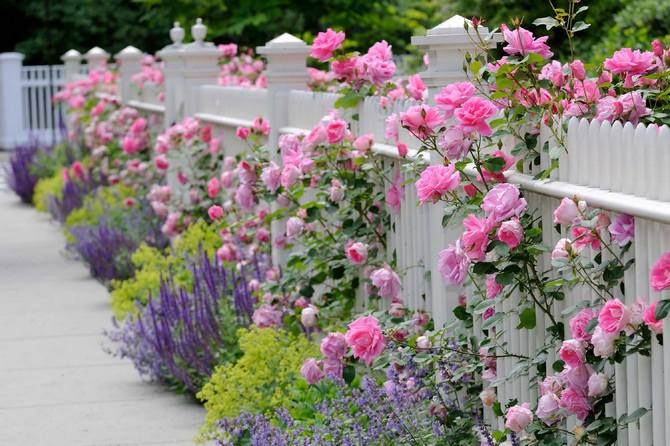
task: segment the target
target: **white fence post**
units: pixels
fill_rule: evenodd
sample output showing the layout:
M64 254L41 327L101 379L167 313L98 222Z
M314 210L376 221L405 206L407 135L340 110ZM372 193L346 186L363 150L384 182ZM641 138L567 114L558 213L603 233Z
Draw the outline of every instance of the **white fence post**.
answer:
M195 25L191 26L191 31L193 42L184 46L182 52L183 64L184 94L184 116L190 116L194 114L198 108L198 102L199 96L197 88L203 85L212 84L216 84L220 71L218 64L219 52L215 45L211 42L206 42L207 28L202 22L202 18L198 18Z
M79 75L81 70L81 66L82 56L80 52L74 49L70 49L60 57L64 64L64 79L66 83L72 82Z
M168 128L177 122L183 114L183 99L184 95L183 86L183 61L181 57L181 53L183 48L184 30L180 25L179 22L175 22L169 34L173 43L165 47L157 54L164 62L165 106L164 127Z
M427 70L420 74L429 90L429 97L432 101L439 90L448 84L468 80L463 68L465 52L475 54L480 50L474 42L474 28L470 21L458 15L456 15L427 31L425 36L413 36L411 40L412 44L421 49L425 49L429 56L429 64ZM430 230L433 240L428 258L431 264L426 266L431 270L432 311L435 321L436 327L440 327L448 318L458 303L458 298L463 290L457 287L447 286L437 269L439 252L451 242L455 241L462 232L462 228L458 222L454 222L447 228L442 228L442 220L444 215L443 206L430 206ZM488 29L480 26L477 31L483 36L488 35ZM470 27L472 36L468 34L463 26L466 21ZM431 153L431 163L441 162ZM489 44L494 45L498 37L495 37Z
M273 160L280 165L280 158L278 143L281 128L285 127L288 123L288 98L291 90L305 90L309 77L306 67L306 61L312 47L291 34L285 33L257 48L257 53L266 56L268 62L264 74L267 81L268 97L268 108L266 116L271 126L267 146ZM286 254L284 250L274 249L274 241L277 236L284 233L284 223L279 221L273 221L271 230L273 239L273 264L282 265L285 261Z
M13 149L19 144L25 141L26 136L23 127L23 119L24 117L23 108L21 78L22 62L24 57L21 53L11 52L0 54L0 148L9 149Z
M116 59L119 67L119 93L122 104L127 104L129 100L134 99L132 81L132 76L140 72L141 72L141 62L144 54L138 49L132 46L127 46L116 55Z
M88 51L84 56L87 62L89 70L94 69L103 69L105 68L110 56L108 52L103 49L99 47L95 46Z

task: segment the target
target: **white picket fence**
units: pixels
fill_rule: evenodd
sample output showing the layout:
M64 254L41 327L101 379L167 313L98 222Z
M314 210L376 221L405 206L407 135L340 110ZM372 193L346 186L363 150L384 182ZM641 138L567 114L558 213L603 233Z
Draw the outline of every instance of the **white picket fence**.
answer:
M615 214L624 213L635 217L634 265L625 275L625 294L619 296L629 304L639 297L648 300L661 298L649 288L649 272L654 261L670 248L670 177L665 171L670 165L670 131L667 127L589 122L573 118L568 125L567 152L560 157L560 168L553 172L550 180L534 180L531 173L508 173L507 180L523 189L530 209L543 217L543 244L551 247L566 234L558 233L552 224L552 212L562 198L576 196L593 207ZM334 105L338 95L307 92L305 64L309 46L286 33L258 50L267 57L268 90L216 86L216 50L201 38L186 46L177 41L161 52L166 71L165 105L133 95L120 100L147 113L161 115L166 127L185 116L187 111L215 128L227 153L236 154L247 147L233 135L237 126L250 126L253 119L259 116L269 120L273 128L267 142L269 148L276 151L278 136L283 133L307 133ZM438 252L461 233L461 227L442 229L443 208L439 205L418 205L415 188L409 183L405 188L400 213L392 215L392 230L387 234L390 253L395 251L398 269L403 272L403 296L408 307L429 310L439 326L449 318L463 290L446 287L436 268ZM661 347L655 340L651 358L634 356L615 368L616 400L608 406L609 413L618 417L642 406L653 410L619 433L618 445L642 446L670 444L670 394L670 342ZM447 83L463 80L461 69L463 52L472 50L472 44L463 30L463 18L455 16L412 41L430 53L431 65L423 75L433 94ZM388 109L382 109L377 98L368 98L355 109L344 113L349 120L355 112L360 120L350 121L356 134L373 133L375 142L373 152L384 159L390 176L400 162L394 144L384 138L384 121L389 114L407 109L412 102L397 102ZM510 352L533 357L544 339L548 321L540 317L534 330L516 331L514 318L505 318L502 341ZM530 376L520 376L498 387L500 400L534 401L538 398L537 380L531 371ZM568 317L560 312L581 301L596 298L589 288L566 289L566 300L555 307L554 317L567 325ZM498 360L498 373L503 376L517 367L512 357ZM496 311L509 311L517 307L520 295L505 301ZM418 143L403 130L400 139L409 145L411 156ZM548 254L542 260L541 269L550 269ZM556 357L551 353L546 361L548 371ZM542 166L549 166L548 154L542 154ZM549 132L543 131L539 142L547 140ZM482 321L475 321L475 331L480 329ZM77 72L77 66L70 66L70 72ZM496 422L489 412L486 419Z

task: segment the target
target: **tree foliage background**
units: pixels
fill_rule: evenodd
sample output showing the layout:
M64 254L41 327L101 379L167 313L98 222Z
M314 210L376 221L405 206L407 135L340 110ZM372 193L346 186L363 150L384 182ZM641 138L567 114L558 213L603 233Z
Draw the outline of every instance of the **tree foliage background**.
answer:
M310 41L317 32L328 27L346 31L350 49L364 50L382 37L392 44L396 55L412 51L409 42L411 35L422 32L454 14L483 17L490 28L518 19L537 34L545 33L531 24L534 19L553 14L548 0L57 0L3 0L4 22L16 25L0 28L0 51L20 51L26 55L26 64L58 63L60 54L73 47L83 52L97 44L113 54L129 44L152 53L169 43L168 32L174 20L179 20L187 30L197 17L203 17L210 30L208 38L218 43L234 41L243 46L253 47L262 44L284 32L289 32ZM602 57L622 46L643 47L653 38L668 38L670 34L670 0L638 0L634 2L619 0L582 0L582 4L590 7L586 19L593 26L581 33L577 41L577 55L582 58ZM552 31L550 43L560 56L567 57L567 46L560 31ZM552 0L558 8L567 0Z

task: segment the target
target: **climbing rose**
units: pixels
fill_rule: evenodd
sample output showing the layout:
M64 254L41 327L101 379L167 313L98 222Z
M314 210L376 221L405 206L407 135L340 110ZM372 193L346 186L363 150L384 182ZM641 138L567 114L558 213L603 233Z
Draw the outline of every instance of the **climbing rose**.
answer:
M356 149L362 152L366 152L372 148L374 135L369 133L360 136L353 141L352 146Z
M496 274L492 274L487 276L486 283L486 295L487 299L492 299L498 296L503 289L503 285L498 284L496 280Z
M281 312L275 309L275 307L269 304L265 304L255 310L252 316L253 323L260 328L265 328L279 325L281 322Z
M343 370L343 363L338 359L333 359L327 358L322 361L323 370L325 375L331 378L340 379L342 378Z
M475 261L484 261L486 249L489 244L489 239L488 234L492 228L490 220L485 218L477 218L474 214L470 214L463 220L463 224L466 229L461 238L463 247L470 260Z
M324 32L319 32L314 40L312 44L310 55L323 63L332 57L334 51L340 48L345 38L345 32L336 32L329 28Z
M565 225L570 225L578 218L579 214L579 210L574 200L570 198L564 197L559 205L554 211L553 215L554 217L554 223Z
M662 291L670 287L670 252L665 252L654 265L651 272L651 286L654 291Z
M516 405L508 409L506 417L505 427L517 433L521 432L529 425L533 418L533 415L529 408L529 403L524 403L521 405Z
M321 341L320 348L321 352L326 358L333 359L341 359L346 354L347 346L347 342L343 333L333 332L335 333L330 333Z
M478 132L486 137L492 135L492 130L486 120L490 118L495 114L497 110L494 104L490 101L476 96L469 99L459 108L455 112L455 116L461 128L467 132Z
M527 207L527 203L525 199L520 197L520 193L517 186L507 183L502 183L493 187L485 196L482 203L481 208L486 212L487 216L491 216L497 223L515 216L517 217L523 214Z
M586 397L581 392L571 387L569 387L561 392L560 402L560 406L566 409L570 412L576 415L577 419L582 420L586 419L591 409L591 407Z
M586 77L584 65L582 61L580 60L575 60L571 63L570 64L570 68L572 76L576 79L582 81L584 81L585 77Z
M250 129L246 127L238 127L236 130L236 136L240 139L245 140L249 137L250 133Z
M594 397L602 395L606 391L608 384L608 376L604 373L594 373L589 377L588 384L588 397Z
M406 112L401 114L401 124L415 135L422 140L427 138L434 133L436 129L440 127L444 123L444 119L436 108L426 105L411 106Z
M625 75L624 87L628 88L633 88L632 76L644 74L655 65L655 57L653 53L648 51L642 52L639 50L633 50L629 48L622 48L614 53L612 57L605 59L603 67L614 74L621 74Z
M613 242L622 247L626 245L633 240L635 232L635 221L634 217L626 214L618 214L608 228Z
M556 423L561 418L560 413L559 398L553 393L549 392L546 393L539 399L537 409L535 413L539 419L543 421L546 425L550 426Z
M280 184L281 174L281 170L277 164L272 160L269 165L264 168L261 175L261 179L269 191L273 193L277 190Z
M300 217L293 216L288 219L286 225L286 234L288 238L294 237L298 235L303 231L304 226L304 222Z
M591 321L597 316L595 312L592 308L585 308L570 319L569 324L571 335L574 339L581 341L591 341L592 334L586 331L586 328Z
M480 400L481 400L483 405L487 407L492 407L493 405L496 401L496 393L494 388L488 387L483 390L479 395Z
M385 341L377 320L374 316L365 316L356 320L348 325L348 330L345 335L345 339L348 345L352 348L354 357L363 360L368 366L381 354L385 347Z
M390 300L394 300L398 298L400 294L401 283L398 275L387 265L383 267L375 270L371 273L370 278L374 286L378 288L378 292L379 296Z
M560 357L568 366L573 367L577 367L583 364L585 356L585 350L583 345L580 341L573 339L563 341L562 345L559 352Z
M460 82L447 85L436 95L435 100L436 106L444 112L446 118L449 118L453 116L455 110L458 108L475 94L476 90L473 84L469 82Z
M302 325L308 328L314 327L316 325L317 309L312 305L307 306L307 307L302 309L301 314L301 321Z
M446 193L455 189L460 185L460 172L456 171L455 166L451 164L447 166L439 165L433 165L426 168L421 174L419 179L416 183L416 188L418 197L421 203L431 202L435 203Z
M624 329L630 318L630 310L617 298L606 301L598 316L599 326L607 333L617 333Z
M614 351L614 343L618 337L618 333L608 333L603 330L600 326L596 326L593 333L591 340L593 347L594 355L600 357L605 358L610 356Z
M240 185L236 191L234 198L235 198L235 202L239 205L242 210L250 210L253 208L255 201L252 189L248 185Z
M548 40L548 36L544 36L534 40L533 34L529 31L519 26L515 31L512 31L504 24L500 26L503 32L503 36L507 44L503 49L507 54L524 56L530 53L535 53L540 55L547 59L554 56L546 42Z
M657 321L655 314L657 306L657 302L655 301L648 306L644 312L643 317L644 322L650 329L652 331L656 333L663 333L663 321Z
M347 126L346 122L340 119L334 119L327 124L326 131L327 139L329 144L337 144L341 143L344 139L346 135L347 131Z
M410 97L416 100L423 100L427 88L425 84L422 80L419 74L415 74L410 76L408 80L407 91Z
M464 132L461 128L453 126L448 129L439 135L437 143L438 147L449 160L457 161L463 159L467 154L472 142L469 138L467 138Z
M220 190L220 184L218 179L217 178L213 178L211 179L210 179L207 185L208 193L209 198L215 198L218 194Z
M457 241L439 253L438 268L444 280L448 283L454 285L461 285L464 281L467 275L470 261L464 250L462 248L460 238Z
M211 220L217 220L223 217L224 212L222 207L217 205L212 205L208 210L208 216L209 216Z
M320 381L323 377L323 372L319 366L317 360L313 358L307 358L304 362L300 370L301 374L310 385L314 384Z
M367 246L361 242L349 242L346 248L346 256L351 262L355 264L359 264L363 263L367 260L368 252Z
M514 218L507 221L502 222L496 234L498 239L507 245L509 249L513 249L520 245L521 241L523 240L524 232L523 227L518 218Z

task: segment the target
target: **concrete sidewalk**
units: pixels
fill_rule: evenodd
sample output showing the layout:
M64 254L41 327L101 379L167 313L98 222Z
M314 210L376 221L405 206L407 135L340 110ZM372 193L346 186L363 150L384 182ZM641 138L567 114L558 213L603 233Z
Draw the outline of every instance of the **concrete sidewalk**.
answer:
M174 395L158 385L142 382L130 362L109 356L102 351L101 346L105 339L101 332L112 324L107 291L89 276L85 266L62 256L64 241L60 228L49 221L48 217L21 203L11 192L0 190L0 446L33 446L190 445L204 417L204 410L187 398Z

